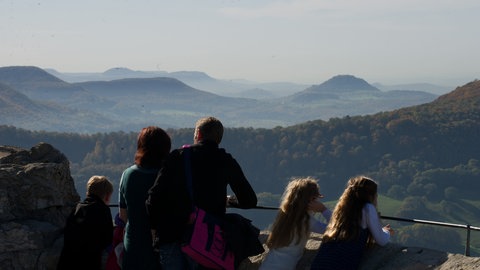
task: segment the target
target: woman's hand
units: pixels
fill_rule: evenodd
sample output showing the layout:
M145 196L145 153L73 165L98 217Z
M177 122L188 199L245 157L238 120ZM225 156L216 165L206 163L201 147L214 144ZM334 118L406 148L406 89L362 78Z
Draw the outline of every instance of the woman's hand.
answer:
M390 224L387 224L387 225L383 227L383 230L387 232L389 232L390 235L393 236L395 232L391 227Z
M227 207L230 206L238 206L238 198L237 200L236 196L232 195L227 195L226 201L226 205Z

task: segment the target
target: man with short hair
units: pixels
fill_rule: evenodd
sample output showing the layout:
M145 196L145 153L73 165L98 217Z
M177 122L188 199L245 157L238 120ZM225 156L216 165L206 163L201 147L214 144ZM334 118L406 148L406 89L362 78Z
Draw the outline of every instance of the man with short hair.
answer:
M200 208L211 214L222 217L226 214L227 184L236 195L236 204L242 208L254 208L257 203L257 198L255 193L245 176L240 166L232 156L219 146L223 136L223 124L214 117L206 117L197 121L194 133L194 144L188 147L192 179L193 203ZM163 269L184 269L186 263L179 246L186 228L189 216L192 210L192 204L187 188L185 161L186 147L172 151L149 193L146 204L149 214L152 227L156 232L156 237L159 245L160 259Z

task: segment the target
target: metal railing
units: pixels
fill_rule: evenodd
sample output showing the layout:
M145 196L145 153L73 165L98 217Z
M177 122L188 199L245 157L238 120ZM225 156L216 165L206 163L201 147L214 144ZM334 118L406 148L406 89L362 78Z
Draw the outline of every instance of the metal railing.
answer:
M458 224L441 222L425 220L417 219L411 219L394 217L384 216L379 216L383 219L398 221L415 223L431 225L441 226L453 228L458 228L465 229L466 231L466 238L465 251L464 255L466 256L470 256L470 234L472 230L476 231L480 231L480 227L471 226L470 224Z
M381 220L382 219L414 223L432 225L437 226L441 226L453 228L460 228L466 230L466 239L464 256L470 256L470 234L472 230L476 231L480 231L480 227L476 227L469 224L458 224L442 222L432 221L428 220L414 219L403 218L386 216L380 215ZM275 210L278 210L278 207L257 206L253 209Z
M465 251L464 256L470 256L470 235L471 231L480 231L480 227L473 226L469 224L458 224L434 221L417 219L413 219L394 217L380 215L380 219L392 220L396 221L423 224L438 226L442 226L446 227L455 228L466 229L466 236ZM278 207L260 206L255 207L250 209L276 210L280 209ZM112 204L108 207L118 207L118 204ZM230 208L235 208L237 207L231 206L227 206ZM247 208L242 210L248 210Z

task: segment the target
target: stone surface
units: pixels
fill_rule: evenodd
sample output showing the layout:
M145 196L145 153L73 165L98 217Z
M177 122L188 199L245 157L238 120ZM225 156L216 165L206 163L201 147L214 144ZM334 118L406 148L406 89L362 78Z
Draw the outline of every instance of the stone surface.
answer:
M55 269L59 254L63 244L63 237L62 232L66 218L80 198L75 189L73 180L70 173L69 162L63 154L49 144L41 143L28 150L7 146L0 146L0 269L4 270L13 269Z
M442 270L480 270L480 257L469 257L459 254L454 254L418 247L404 247L391 243L383 247L377 246L370 249L365 253L361 264L359 270L425 270L429 269ZM297 265L297 269L309 269L319 247L321 242L321 235L312 233L310 238L306 245L305 252L302 258ZM262 260L266 253L254 257L251 257L243 262L240 268L242 270L258 270ZM267 239L268 231L262 231L260 238L263 243Z

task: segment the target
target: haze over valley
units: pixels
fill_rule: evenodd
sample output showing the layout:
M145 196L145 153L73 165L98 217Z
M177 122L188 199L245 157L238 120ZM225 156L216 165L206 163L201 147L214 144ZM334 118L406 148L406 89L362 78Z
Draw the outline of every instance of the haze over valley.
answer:
M214 115L222 119L226 126L235 127L255 127L270 128L278 126L287 126L318 119L327 120L333 117L364 115L425 103L434 100L438 95L430 92L408 89L401 89L384 91L353 75L337 75L322 83L308 86L285 82L265 84L261 83L224 81L215 79L202 72L192 72L162 73L133 71L123 68L115 68L100 74L64 74L50 70L46 71L37 67L14 66L0 68L1 98L5 100L2 123L31 130L90 133L95 132L122 131L136 131L144 126L153 124L168 128L191 127L200 116ZM439 92L445 91L444 88L427 85Z

